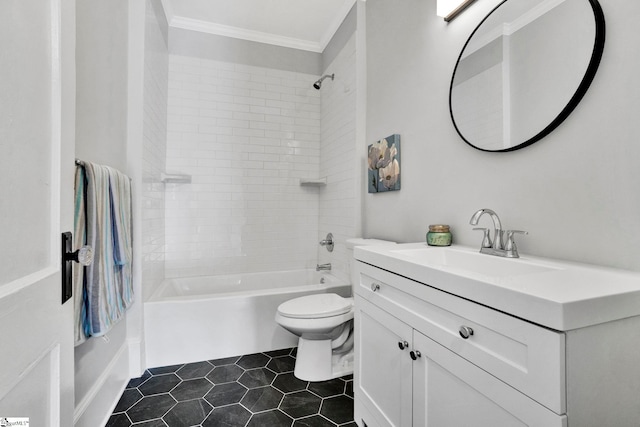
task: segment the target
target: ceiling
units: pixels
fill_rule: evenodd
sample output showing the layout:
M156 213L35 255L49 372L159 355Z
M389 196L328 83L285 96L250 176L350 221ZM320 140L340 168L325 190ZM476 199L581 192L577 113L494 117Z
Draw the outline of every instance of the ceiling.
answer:
M161 0L170 26L265 43L315 52L322 52L356 0Z

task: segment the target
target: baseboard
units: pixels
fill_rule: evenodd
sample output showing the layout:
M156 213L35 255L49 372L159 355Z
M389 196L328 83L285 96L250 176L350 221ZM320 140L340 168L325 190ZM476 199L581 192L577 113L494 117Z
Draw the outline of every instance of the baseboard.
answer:
M129 378L136 378L142 376L146 367L144 364L144 360L143 351L144 348L140 339L128 339L129 351Z
M88 427L105 426L129 380L129 342L125 340L123 344L107 367L98 378L87 394L76 406L74 413L74 427Z

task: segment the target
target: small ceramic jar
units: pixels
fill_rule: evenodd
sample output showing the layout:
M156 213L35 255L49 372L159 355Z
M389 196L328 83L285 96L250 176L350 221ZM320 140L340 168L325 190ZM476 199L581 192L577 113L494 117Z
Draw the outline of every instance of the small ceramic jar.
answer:
M451 236L449 225L443 224L439 224L435 225L429 225L429 230L426 236L426 241L429 246L450 246L452 243L452 234Z

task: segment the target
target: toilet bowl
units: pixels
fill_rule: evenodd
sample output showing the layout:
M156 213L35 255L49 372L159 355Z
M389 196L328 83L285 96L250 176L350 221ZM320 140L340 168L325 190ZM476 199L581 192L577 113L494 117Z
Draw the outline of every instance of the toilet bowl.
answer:
M289 331L299 337L294 374L297 378L307 381L324 381L353 373L353 329L354 309L353 298L349 297L345 298L333 293L324 293L305 296L286 301L279 306L275 318L276 322ZM391 243L385 241L370 239L348 239L347 244L350 270L353 270L352 262L353 254L352 250L354 246ZM352 284L356 282L351 274Z
M276 322L286 329L299 337L294 375L298 378L307 381L321 381L342 376L352 373L352 359L349 354L352 348L352 335L354 311L352 298L345 298L332 293L304 296L287 301L279 306L276 315Z

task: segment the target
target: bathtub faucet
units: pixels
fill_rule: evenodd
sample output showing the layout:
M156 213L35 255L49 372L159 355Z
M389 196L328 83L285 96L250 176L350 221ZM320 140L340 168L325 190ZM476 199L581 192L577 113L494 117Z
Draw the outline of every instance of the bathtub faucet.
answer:
M316 271L330 271L331 269L331 263L327 263L325 264L317 264L316 269Z

